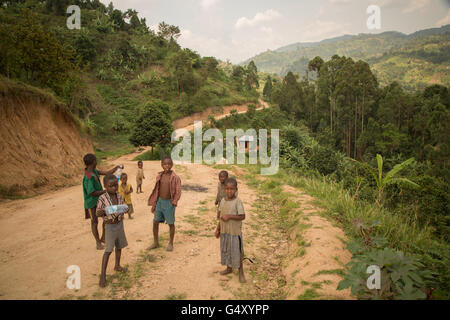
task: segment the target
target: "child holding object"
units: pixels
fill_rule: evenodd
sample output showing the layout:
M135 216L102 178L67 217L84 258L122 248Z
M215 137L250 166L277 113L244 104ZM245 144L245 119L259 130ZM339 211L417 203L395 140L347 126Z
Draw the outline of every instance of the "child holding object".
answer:
M133 219L132 214L134 211L132 202L131 198L131 194L133 191L132 185L127 183L127 179L128 177L126 173L122 173L119 182L119 186L118 191L122 197L124 201L125 205L126 203L129 209L128 212L129 219Z
M114 271L125 272L128 270L120 266L121 250L128 245L124 230L123 219L124 213L128 212L128 207L124 203L122 197L118 192L118 182L116 176L111 174L104 177L104 185L107 192L100 196L97 204L97 208L96 212L98 217L103 217L105 224L105 234L106 246L102 261L101 273L99 283L100 287L106 287L106 273L109 257L115 246L115 264Z

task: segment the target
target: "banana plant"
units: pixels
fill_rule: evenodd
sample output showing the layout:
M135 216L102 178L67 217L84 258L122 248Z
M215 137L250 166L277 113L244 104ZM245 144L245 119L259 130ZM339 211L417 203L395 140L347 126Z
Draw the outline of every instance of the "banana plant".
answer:
M380 206L383 198L383 192L386 186L390 184L403 184L408 185L414 188L420 188L420 186L412 181L406 178L402 177L397 177L398 173L408 165L415 160L411 158L399 164L395 165L393 169L391 170L383 177L383 159L381 155L377 154L376 158L378 167L377 170L364 163L361 163L373 176L377 184L378 194L376 202L378 206Z

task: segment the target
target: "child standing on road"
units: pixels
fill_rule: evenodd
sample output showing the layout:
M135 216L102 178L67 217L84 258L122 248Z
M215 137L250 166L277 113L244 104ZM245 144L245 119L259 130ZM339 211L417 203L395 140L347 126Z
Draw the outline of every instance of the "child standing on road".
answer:
M126 272L128 270L120 266L121 250L128 245L124 230L123 219L124 212L118 213L108 214L105 209L110 206L123 205L124 203L122 196L118 192L118 184L117 177L111 174L104 177L104 185L107 192L100 196L97 205L97 217L103 217L106 226L105 231L106 239L106 246L102 261L102 266L99 284L101 288L106 286L106 271L109 257L115 246L115 264L114 271Z
M225 275L232 273L233 269L239 269L239 281L242 283L246 282L243 269L243 263L244 253L242 237L242 222L245 218L245 211L241 200L236 196L237 188L237 181L233 178L228 178L225 182L225 190L226 198L222 199L219 206L219 213L220 219L215 234L216 238L220 238L221 264L228 267L219 274Z
M122 197L124 201L124 203L128 205L129 208L128 213L129 219L133 219L132 214L134 211L131 198L131 194L133 191L132 185L127 183L127 175L126 173L122 173L120 178L118 191Z
M139 193L143 193L142 188L143 179L145 179L143 168L143 163L140 159L138 162L138 169L136 177L137 189L137 194Z
M164 171L158 173L156 180L155 186L148 200L148 205L152 207L152 212L154 213L153 226L154 243L147 249L150 250L159 247L158 235L159 229L159 223L166 222L170 228L170 239L169 244L166 250L169 251L173 251L173 245L175 230L175 210L178 202L181 196L181 179L172 171L173 163L172 159L167 156L162 159L161 165Z
M83 181L83 190L85 214L85 219L91 219L91 230L96 242L98 251L104 249L102 242L105 242L104 234L105 232L105 224L102 225L102 236L99 238L98 225L98 219L96 213L97 202L99 197L106 192L103 188L99 179L100 175L106 175L114 173L119 167L123 167L123 165L114 167L113 169L106 171L97 170L97 160L95 154L86 154L83 158L85 166Z

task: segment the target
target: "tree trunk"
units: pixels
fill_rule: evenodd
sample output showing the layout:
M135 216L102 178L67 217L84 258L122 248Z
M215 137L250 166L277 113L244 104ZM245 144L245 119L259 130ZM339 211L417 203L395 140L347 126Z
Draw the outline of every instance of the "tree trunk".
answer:
M361 135L364 131L364 119L365 103L365 91L363 94L362 110L361 125L362 125L361 130Z
M351 123L349 119L348 126L348 144L347 149L348 157L351 157Z
M6 51L5 56L6 61L5 62L6 76L9 80L10 77L9 76L9 66L8 51Z
M333 112L334 100L332 97L330 105L330 121L331 133L333 133Z
M329 94L330 110L330 122L331 134L333 131L333 124L332 117L333 101L331 90L331 88L329 88Z
M357 118L358 120L357 116L358 100L357 96L356 98L355 111L354 125L355 129L354 144L354 159L356 159L357 149L357 122L358 124Z

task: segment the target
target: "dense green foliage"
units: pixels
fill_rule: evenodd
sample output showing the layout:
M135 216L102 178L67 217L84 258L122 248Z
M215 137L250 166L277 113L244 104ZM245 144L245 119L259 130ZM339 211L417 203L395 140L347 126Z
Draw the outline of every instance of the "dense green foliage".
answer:
M331 60L325 62L318 57L309 62L310 70L317 71L317 80L311 81L304 79L300 81L290 72L280 81L272 82L272 95L265 98L274 103L273 109L258 112L252 117L260 119L265 128L281 128L280 153L282 167L292 171L293 175L317 178L322 176L334 191L322 192L317 195L326 199L334 217L352 231L355 226L366 231L351 232L356 241L349 248L354 254L347 280L342 286L357 286L357 281L362 281L360 272L371 261L380 257L393 262L382 271L393 280L384 291L368 297L362 287L353 289L362 298L421 298L431 295L431 288L435 289L434 296L440 298L447 296L449 292L447 271L449 248L450 220L448 215L450 199L448 190L449 172L449 129L450 111L449 88L435 85L414 93L408 93L395 82L382 89L367 63L333 55ZM232 115L213 124L220 129L241 127L250 129L253 124L248 115ZM400 280L397 276L398 268L413 270ZM415 279L413 287L409 281L411 277ZM363 227L377 223L378 227ZM344 191L345 199L340 200ZM427 270L433 274L423 274Z
M273 51L269 50L250 59L246 63L252 59L259 69L264 72L275 73L284 77L289 72L297 73L302 77L308 75L308 64L309 60L317 56L328 59L336 54L363 60L368 62L381 85L385 86L394 81L398 82L407 90L423 89L428 85L436 83L446 85L450 85L450 74L449 70L450 60L450 25L439 28L424 30L408 35L396 32L386 32L379 34L362 34L355 36L346 36L330 39L315 43L297 43ZM312 72L309 76L314 78L316 73Z
M165 147L169 145L171 140L171 136L173 129L169 112L169 106L161 101L155 101L144 106L142 114L138 118L129 141L136 146L150 146L154 147L158 146Z
M0 73L7 77L53 91L68 107L73 114L91 127L98 145L116 136L117 146L125 147L122 142L128 140L137 118L147 101L159 99L169 104L169 114L172 120L211 107L256 102L258 97L257 91L258 79L256 66L250 63L248 68L242 68L242 75L228 72L228 66L212 57L203 57L189 49L182 49L176 41L180 34L179 27L160 22L158 32L149 29L145 20L139 18L135 10L129 9L123 12L115 8L111 2L107 7L98 0L87 1L26 0L22 1L3 1L0 10ZM69 16L66 12L68 5L78 5L81 9L81 29L70 30L65 24Z
M305 165L325 175L332 175L344 183L345 187L356 192L358 197L365 200L374 201L383 199L384 206L405 215L412 216L422 225L430 224L436 229L436 235L448 239L449 231L449 202L448 183L450 175L449 166L450 153L449 149L450 95L448 88L438 85L430 86L423 91L412 94L407 93L395 82L380 90L377 80L366 63L361 61L354 62L351 58L333 56L331 60L321 63L312 63L318 71L318 80L311 82L305 80L298 82L292 74L288 73L281 83L275 83L271 100L276 103L296 127L287 127L283 131L288 143L282 149L288 161L294 166L300 168ZM407 181L411 180L414 184L389 184L383 180L377 181L360 161L381 172L388 172L393 169L396 174L402 171L398 164L410 158L416 159L408 161ZM378 154L382 155L381 168L376 158ZM398 181L388 173L389 182ZM305 138L306 128L310 131ZM304 147L301 141L308 141ZM299 131L298 126L305 129ZM350 157L357 161L349 161ZM415 188L416 183L421 188Z
M262 54L244 66L232 66L179 47L176 40L180 35L180 28L161 22L157 33L151 31L135 10L120 11L111 4L107 7L97 0L69 2L82 7L82 30L70 30L65 27L67 1L3 1L0 10L0 71L4 76L50 90L67 105L71 112L93 131L102 148L95 151L107 156L120 143L120 150L130 152L129 140L136 146L151 145L156 151L143 154L141 159L155 159L165 153L172 129L171 120L211 107L258 100L258 90L273 105L268 109L255 112L255 105L250 105L247 114L234 113L218 121L210 117L209 126L224 130L228 128L281 129L280 150L283 182L304 188L324 201L330 213L353 238L348 247L354 256L341 288L349 287L360 298L401 298L448 297L450 280L448 270L450 224L449 161L450 90L447 86L437 85L425 86L436 73L445 85L449 84L448 27L407 36L396 33L347 37L315 44L298 45ZM364 286L365 270L370 263L380 265L387 281L381 291L368 292ZM258 74L257 66L264 71L279 72L283 78ZM294 72L305 72L307 76L300 79Z

